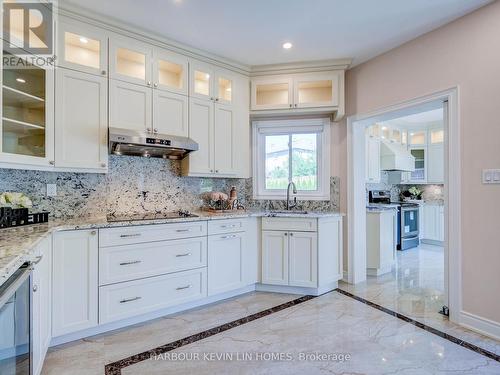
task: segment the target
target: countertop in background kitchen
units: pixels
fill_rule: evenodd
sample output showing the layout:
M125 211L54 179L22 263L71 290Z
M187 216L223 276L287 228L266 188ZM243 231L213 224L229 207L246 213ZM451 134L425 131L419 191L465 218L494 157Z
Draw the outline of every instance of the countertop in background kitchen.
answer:
M272 215L278 217L313 218L332 217L344 216L340 213L335 211L325 211L321 212L313 211L308 211L308 213L295 213L260 211L235 210L234 212L227 212L217 213L206 211L200 211L192 212L199 217L190 217L163 219L157 219L133 221L110 222L104 217L84 217L65 219L50 219L48 223L29 225L4 229L0 229L0 286L6 280L24 263L31 260L33 256L33 252L39 243L56 231L94 229L129 226L163 224L167 223L214 220L235 218L242 217L263 217Z

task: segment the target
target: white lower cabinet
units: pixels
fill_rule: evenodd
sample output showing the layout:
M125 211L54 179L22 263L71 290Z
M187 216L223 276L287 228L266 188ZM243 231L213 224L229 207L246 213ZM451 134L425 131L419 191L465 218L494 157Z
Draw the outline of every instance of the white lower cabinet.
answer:
M288 252L289 248L288 243L288 232L280 231L268 231L264 230L262 233L262 283L276 285L288 285L289 281L289 274L288 269L289 265L288 258Z
M261 280L262 284L315 288L330 286L342 278L342 217L328 217L317 219L295 218L262 218L262 275ZM302 227L302 231L288 229Z
M422 239L425 243L426 240L436 242L443 242L444 240L445 225L444 220L444 206L439 204L424 203L423 208L423 232Z
M207 295L206 268L202 268L193 270L158 276L100 287L99 292L99 320L101 324L127 318L184 303L205 297Z
M55 337L94 327L98 324L98 239L97 230L60 231L54 235L53 261L52 334Z
M244 232L238 232L219 235L215 235L209 236L208 243L208 295L213 295L240 288L245 285L244 276L244 268L245 238Z
M46 238L37 247L35 253L38 257L38 260L34 267L32 275L32 299L33 319L32 324L33 374L40 374L43 366L44 359L50 343L51 337L51 297L52 293L51 289L52 263L52 238Z
M293 286L310 287L316 287L318 282L317 277L317 233L311 232L289 232L289 285Z

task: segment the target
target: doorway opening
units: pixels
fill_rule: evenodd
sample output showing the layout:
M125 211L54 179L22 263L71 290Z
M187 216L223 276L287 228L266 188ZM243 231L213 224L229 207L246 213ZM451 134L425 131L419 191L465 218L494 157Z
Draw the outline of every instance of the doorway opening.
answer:
M439 312L449 316L451 320L457 319L460 308L460 218L459 137L456 89L417 99L370 114L353 116L348 119L348 231L347 278L340 288L365 299L417 320L440 323L443 319Z

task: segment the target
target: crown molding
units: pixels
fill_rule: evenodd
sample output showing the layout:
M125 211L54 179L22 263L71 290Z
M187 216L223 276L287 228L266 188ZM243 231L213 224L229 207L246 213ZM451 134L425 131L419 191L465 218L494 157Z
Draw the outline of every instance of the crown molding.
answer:
M279 64L259 65L250 67L250 76L258 76L280 74L300 73L331 70L347 70L352 62L352 58L347 58L343 59L334 59L313 61L301 62L296 62Z

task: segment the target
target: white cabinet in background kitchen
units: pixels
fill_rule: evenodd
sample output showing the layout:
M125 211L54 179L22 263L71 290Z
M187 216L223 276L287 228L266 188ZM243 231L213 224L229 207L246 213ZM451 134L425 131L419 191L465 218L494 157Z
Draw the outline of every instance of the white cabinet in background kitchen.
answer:
M51 339L51 311L52 285L51 281L52 275L52 261L51 257L52 253L52 240L50 237L43 240L36 248L35 254L38 258L34 267L32 275L32 306L33 312L32 329L33 351L33 374L40 374L42 369L43 364Z
M237 289L244 286L244 254L246 250L245 241L245 236L244 232L239 232L208 236L208 295L213 295L228 291Z
M56 108L58 109L55 113L55 168L68 168L72 170L85 169L99 171L106 171L108 158L107 137L108 130L107 119L107 86L108 82L106 77L98 76L58 67L56 74Z
M430 129L429 132L428 157L428 171L427 182L440 184L444 183L444 131L441 127L436 129Z
M365 152L366 160L365 164L366 172L366 182L371 183L376 183L380 182L380 173L381 175L380 166L380 139L372 137L367 135L365 140L366 146Z
M98 324L98 239L97 230L77 230L60 232L54 234L53 261L52 336L56 337L93 327Z
M384 210L380 211L368 211L366 217L366 232L367 254L366 258L367 264L367 275L376 276L386 273L391 272L391 268L395 261L396 241L394 229L394 225L396 210Z
M423 210L424 217L423 221L424 229L424 233L422 237L422 242L427 242L441 244L444 240L444 231L445 233L444 225L444 206L440 204L424 203Z
M58 31L57 44L57 57L56 62L58 66L83 72L107 77L108 61L108 34L102 29L97 28L85 23L63 17L59 17L57 24Z

